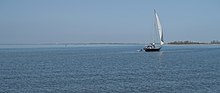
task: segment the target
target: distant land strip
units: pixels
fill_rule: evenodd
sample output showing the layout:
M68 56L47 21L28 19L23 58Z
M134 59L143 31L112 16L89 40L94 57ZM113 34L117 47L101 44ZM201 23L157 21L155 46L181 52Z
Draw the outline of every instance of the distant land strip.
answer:
M213 40L213 41L206 43L208 42L202 42L188 41L175 41L167 43L168 44L182 45L185 44L183 45L188 44L220 44L220 41L216 40Z
M27 44L23 43L21 44L17 43L19 44L0 44L1 45L100 45L98 44L103 45L141 45L145 43L25 43Z
M147 43L18 43L16 44L0 44L1 45L143 45ZM216 40L215 40L208 42L200 42L190 41L186 40L188 41L174 41L166 43L164 44L173 45L181 45L196 44L220 44L220 41Z

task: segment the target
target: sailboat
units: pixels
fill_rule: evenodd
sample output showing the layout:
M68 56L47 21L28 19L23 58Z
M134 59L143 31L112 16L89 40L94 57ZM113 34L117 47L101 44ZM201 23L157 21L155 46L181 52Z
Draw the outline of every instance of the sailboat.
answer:
M155 15L154 22L154 29L155 31L154 32L155 36L153 38L153 43L151 43L143 48L146 52L156 51L160 51L160 48L161 50L163 43L164 45L163 34L163 30L160 22L159 17L155 9L154 12L154 17Z

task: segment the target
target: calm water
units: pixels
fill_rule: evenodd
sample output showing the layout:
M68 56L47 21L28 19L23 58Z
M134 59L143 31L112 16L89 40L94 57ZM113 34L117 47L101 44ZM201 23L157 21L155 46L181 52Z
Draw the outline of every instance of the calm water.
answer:
M152 52L148 53L144 52L135 51L143 47L143 45L128 45L130 46L122 45L87 45L83 46L71 46L66 48L61 46L55 47L43 47L39 48L35 47L21 48L0 48L0 93L107 93L131 93L185 93L220 93L220 46L208 45L173 46L164 46L160 52Z

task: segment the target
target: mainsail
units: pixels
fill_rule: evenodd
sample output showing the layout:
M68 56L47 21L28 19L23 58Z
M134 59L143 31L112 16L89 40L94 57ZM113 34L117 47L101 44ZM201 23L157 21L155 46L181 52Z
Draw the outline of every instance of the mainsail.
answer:
M155 19L155 30L159 32L159 35L160 45L163 45L164 44L163 35L163 31L161 30L163 30L160 22L159 17L156 11L154 9Z

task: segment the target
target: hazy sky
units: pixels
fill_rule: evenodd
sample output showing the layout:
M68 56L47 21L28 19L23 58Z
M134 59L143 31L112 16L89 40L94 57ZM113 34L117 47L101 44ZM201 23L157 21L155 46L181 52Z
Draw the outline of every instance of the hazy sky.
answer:
M153 9L156 9L160 17L162 25L164 29L164 40L167 42L178 40L206 41L216 40L220 40L220 0L0 0L0 44L11 43L50 43L48 42L68 43L107 42L130 42L143 43L152 41L153 25Z

